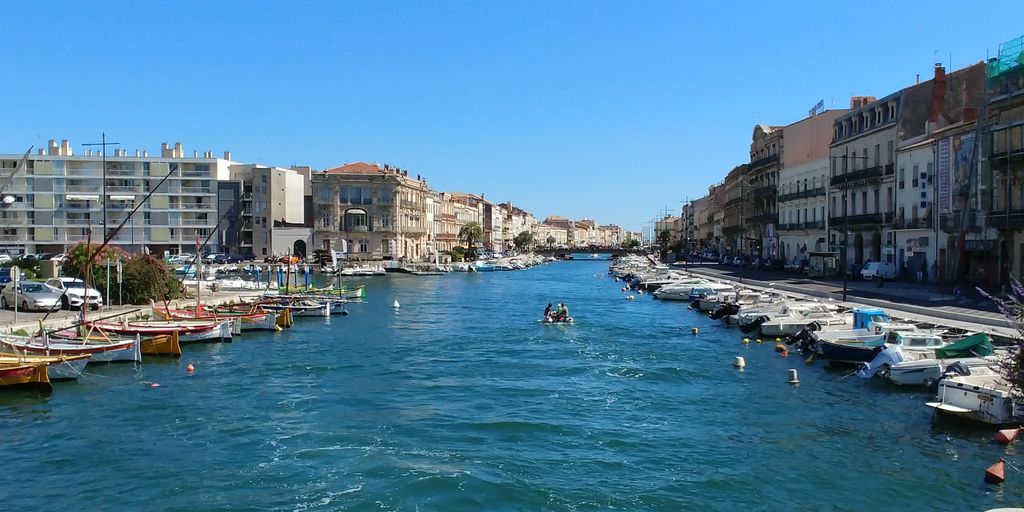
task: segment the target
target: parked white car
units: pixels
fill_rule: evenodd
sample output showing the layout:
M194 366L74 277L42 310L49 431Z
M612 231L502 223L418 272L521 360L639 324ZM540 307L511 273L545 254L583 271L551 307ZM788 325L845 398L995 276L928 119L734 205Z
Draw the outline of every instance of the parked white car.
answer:
M867 262L861 272L862 279L870 280L879 277L886 279L894 279L896 276L896 269L894 264L886 262Z
M55 288L64 294L61 300L61 307L69 309L83 307L84 304L88 304L90 309L95 310L100 308L103 304L103 300L102 296L98 290L91 288L86 289L84 283L81 279L65 277L47 279L46 284Z
M10 255L6 254L0 254L0 264L5 263L7 263L12 261L12 257Z

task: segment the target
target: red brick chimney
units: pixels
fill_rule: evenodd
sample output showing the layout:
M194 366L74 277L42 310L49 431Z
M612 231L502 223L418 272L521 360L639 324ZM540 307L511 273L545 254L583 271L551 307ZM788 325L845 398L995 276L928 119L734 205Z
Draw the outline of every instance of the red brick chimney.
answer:
M929 117L929 123L937 123L941 114L944 109L944 103L947 86L945 69L941 64L936 63L934 70L932 101Z

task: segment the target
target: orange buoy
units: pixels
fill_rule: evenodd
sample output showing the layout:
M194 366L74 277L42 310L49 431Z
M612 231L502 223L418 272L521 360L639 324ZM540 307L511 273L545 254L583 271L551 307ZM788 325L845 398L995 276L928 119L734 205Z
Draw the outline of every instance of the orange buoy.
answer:
M985 470L985 481L989 483L1002 483L1005 479L1005 462L1003 458L1001 458L996 462Z
M195 372L195 368L193 364L191 363L189 363L186 368L186 371L189 373L193 373Z
M1020 428L1015 428L1013 429L1007 429L999 430L995 436L995 441L999 443L1004 445L1013 443L1016 438L1020 432Z

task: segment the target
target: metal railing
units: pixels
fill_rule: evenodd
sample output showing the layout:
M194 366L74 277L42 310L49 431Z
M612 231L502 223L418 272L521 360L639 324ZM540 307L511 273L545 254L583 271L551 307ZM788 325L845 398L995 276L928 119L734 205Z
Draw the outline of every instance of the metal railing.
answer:
M881 178L885 173L883 166L875 166L855 171L850 171L842 174L838 174L832 177L831 185L839 185L846 184L862 180L875 179Z
M757 168L771 164L779 161L779 154L768 155L768 156L753 160L748 164L748 169L752 171Z
M891 224L894 215L890 212L885 213L880 213L840 216L835 216L831 217L830 225L835 226L876 225Z
M820 196L824 196L826 192L824 187L820 187L813 189L807 189L800 191L779 195L777 201L780 202L784 202L808 198Z

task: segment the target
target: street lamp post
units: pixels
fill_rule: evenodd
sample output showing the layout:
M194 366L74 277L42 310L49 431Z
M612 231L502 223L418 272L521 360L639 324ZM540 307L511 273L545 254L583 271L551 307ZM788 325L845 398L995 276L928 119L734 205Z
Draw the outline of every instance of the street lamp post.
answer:
M844 231L843 253L842 258L843 262L843 266L842 270L843 276L843 302L847 301L848 264L847 260L848 256L848 241L849 231Z

